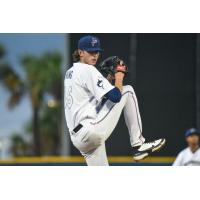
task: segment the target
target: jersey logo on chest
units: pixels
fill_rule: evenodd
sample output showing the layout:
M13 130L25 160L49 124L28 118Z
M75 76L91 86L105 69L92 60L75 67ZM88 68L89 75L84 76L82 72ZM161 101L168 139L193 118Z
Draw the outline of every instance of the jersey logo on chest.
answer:
M103 88L104 90L103 84L103 80L99 79L98 78L97 86Z

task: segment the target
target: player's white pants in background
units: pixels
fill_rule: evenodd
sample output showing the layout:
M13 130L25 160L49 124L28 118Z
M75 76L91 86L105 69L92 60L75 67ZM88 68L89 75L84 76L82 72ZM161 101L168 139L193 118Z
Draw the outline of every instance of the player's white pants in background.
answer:
M108 100L104 105L99 112L96 120L91 122L92 121L80 122L83 124L83 128L74 135L71 135L72 142L80 151L85 158L88 166L104 166L108 165L108 162L106 153L105 142L111 134L116 126L119 120L122 111L124 108L124 113L125 121L129 131L131 145L132 147L140 145L146 141L142 135L142 125L136 96L132 86L126 85L128 86L123 86L122 97L119 103L114 103Z

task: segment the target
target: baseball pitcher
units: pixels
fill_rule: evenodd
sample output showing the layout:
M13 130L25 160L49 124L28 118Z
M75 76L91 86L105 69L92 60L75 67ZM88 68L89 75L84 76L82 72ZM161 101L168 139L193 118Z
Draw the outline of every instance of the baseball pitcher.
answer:
M123 86L123 80L128 70L126 64L116 56L109 57L100 64L98 70L95 66L102 50L100 46L100 42L98 38L93 36L85 36L79 40L77 49L73 54L74 65L66 72L64 83L64 101L66 121L69 129L71 141L84 157L88 166L108 166L108 161L106 153L105 142L116 127L123 109L126 125L127 125L130 137L130 142L132 147L134 160L140 160L146 157L153 152L159 150L165 143L165 139L160 139L145 143L145 139L142 134L142 124L136 95L132 86L128 85Z

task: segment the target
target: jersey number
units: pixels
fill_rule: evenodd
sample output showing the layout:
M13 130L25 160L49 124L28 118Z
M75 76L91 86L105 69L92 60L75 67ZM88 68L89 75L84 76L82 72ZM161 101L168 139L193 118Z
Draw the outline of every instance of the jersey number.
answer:
M65 102L65 108L67 106L69 110L72 106L73 104L73 98L71 94L72 94L72 86L69 86L67 90L66 89Z

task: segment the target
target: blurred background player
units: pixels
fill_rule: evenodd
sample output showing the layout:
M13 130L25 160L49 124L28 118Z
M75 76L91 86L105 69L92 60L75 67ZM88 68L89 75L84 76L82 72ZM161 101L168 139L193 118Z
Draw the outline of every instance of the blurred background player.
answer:
M199 143L200 131L195 128L190 128L192 129L188 129L185 134L186 141L188 145L188 147L181 151L178 155L176 159L173 164L173 166L200 166L200 152Z

